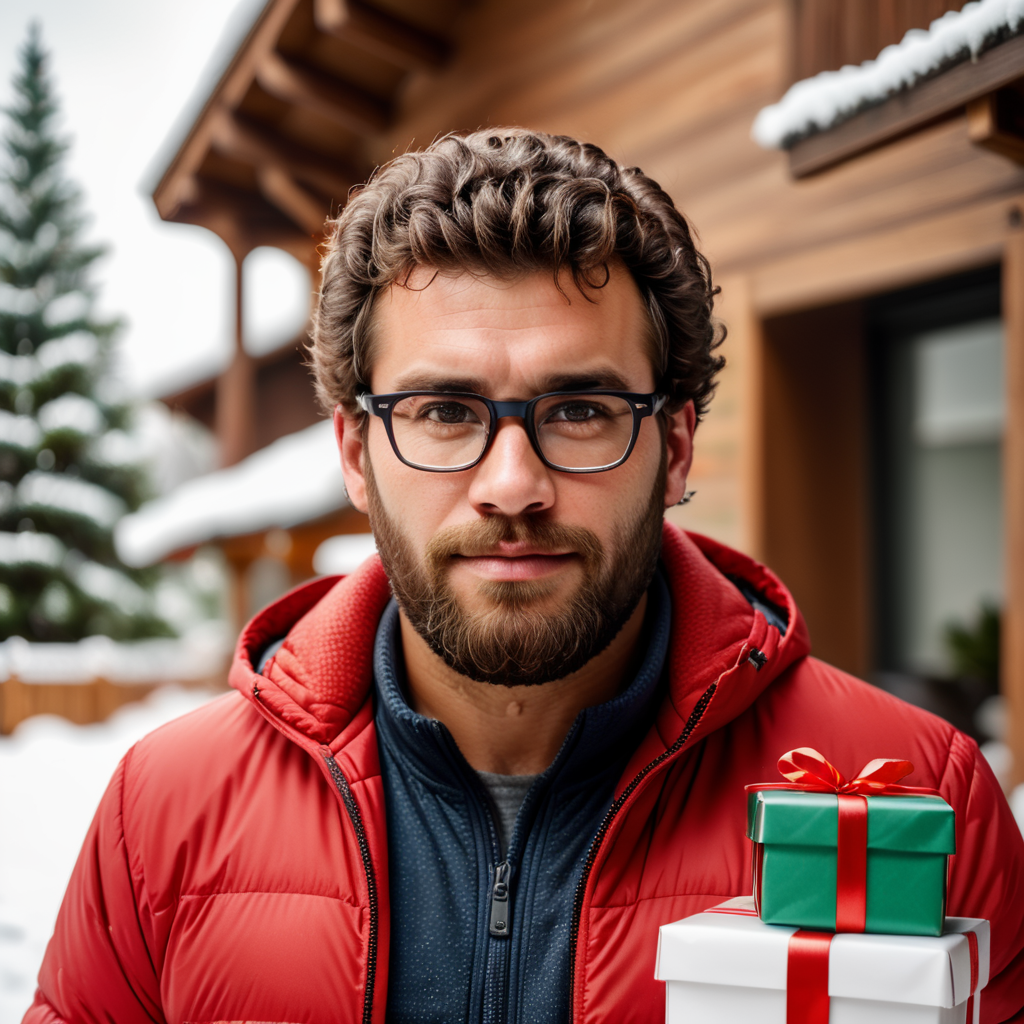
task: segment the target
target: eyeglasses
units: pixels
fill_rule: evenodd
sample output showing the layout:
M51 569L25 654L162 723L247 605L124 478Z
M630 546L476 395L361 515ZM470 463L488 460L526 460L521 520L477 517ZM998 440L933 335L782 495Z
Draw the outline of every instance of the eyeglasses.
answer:
M493 440L497 422L504 417L521 418L533 449L547 468L569 473L592 473L610 470L624 463L634 448L643 419L660 411L667 400L666 395L601 390L584 392L568 391L547 393L527 401L497 402L476 394L417 391L357 396L358 405L366 412L381 418L396 456L409 467L432 472L456 472L471 468L481 461Z

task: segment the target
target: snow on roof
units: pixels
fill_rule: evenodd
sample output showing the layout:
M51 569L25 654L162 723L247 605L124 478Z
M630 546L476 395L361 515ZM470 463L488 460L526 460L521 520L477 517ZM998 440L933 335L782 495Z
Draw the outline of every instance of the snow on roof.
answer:
M884 102L887 98L952 65L968 59L975 60L983 52L1024 29L1024 0L976 0L933 21L928 29L910 29L900 43L885 47L877 57L858 66L848 65L837 71L827 71L795 83L778 103L761 109L754 122L751 135L763 148L788 148L806 136L832 128L866 108Z
M324 420L306 429L281 438L232 467L190 480L169 494L148 503L119 522L114 533L118 554L127 565L140 566L154 563L176 551L220 538L255 532L277 527L286 528L317 518L345 506L346 498L331 420Z
M347 575L353 572L369 557L377 551L375 539L372 533L339 534L329 538L320 544L314 553L313 564L314 571L320 575Z
M107 636L92 636L75 643L34 643L20 637L11 637L0 643L0 682L15 675L21 682L35 684L88 684L98 679L128 684L208 681L222 671L231 650L231 632L224 622L213 620L198 625L180 638L161 638L118 643Z

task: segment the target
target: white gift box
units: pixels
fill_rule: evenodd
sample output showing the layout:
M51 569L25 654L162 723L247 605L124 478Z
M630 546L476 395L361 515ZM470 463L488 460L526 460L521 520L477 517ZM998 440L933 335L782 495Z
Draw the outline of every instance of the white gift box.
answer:
M941 937L838 933L832 938L828 960L828 1024L969 1024L966 1016L971 995L973 1024L980 1020L980 990L987 984L989 972L989 923L980 919L947 918ZM660 929L655 977L666 982L666 1024L787 1024L787 975L790 939L797 928L763 924L755 914L753 897L740 897ZM976 943L966 935L973 932Z

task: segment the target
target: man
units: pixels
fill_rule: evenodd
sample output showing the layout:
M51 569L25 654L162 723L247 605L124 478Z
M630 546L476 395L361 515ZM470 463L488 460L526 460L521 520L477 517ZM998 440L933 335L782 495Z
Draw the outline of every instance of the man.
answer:
M230 680L238 692L155 732L127 754L102 802L69 888L27 1021L662 1021L664 989L652 979L658 926L751 890L743 785L776 779L776 759L793 746L815 745L848 775L876 756L908 758L916 767L909 783L937 787L958 813L948 909L992 920L992 979L980 1005L983 1022L1008 1021L1024 1006L1024 843L977 745L945 723L811 658L802 618L782 583L748 557L663 524L663 509L684 499L696 427L719 371L709 269L669 198L637 169L622 169L594 147L517 129L447 138L385 166L346 206L327 245L312 347L320 396L333 412L347 488L354 506L368 511L380 553L343 581L316 580L263 611L242 632Z

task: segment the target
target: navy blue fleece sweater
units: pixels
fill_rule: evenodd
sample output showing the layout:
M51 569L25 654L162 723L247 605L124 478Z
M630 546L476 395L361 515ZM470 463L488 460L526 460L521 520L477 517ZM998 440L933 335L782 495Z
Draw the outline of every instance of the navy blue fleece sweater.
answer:
M396 1024L452 1024L459 1021L545 1023L567 1019L569 1001L570 933L574 895L588 847L612 799L614 789L627 760L656 714L671 621L670 596L660 571L649 588L645 623L646 657L632 683L613 700L580 712L554 761L528 791L504 854L495 826L494 809L484 787L442 724L413 712L406 702L397 605L392 601L379 625L375 653L376 716L388 827L391 920L387 1020ZM504 932L491 927L495 879L508 879L508 902L498 901L498 917L508 916Z

